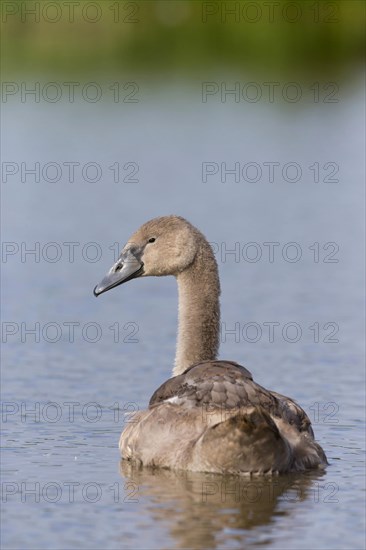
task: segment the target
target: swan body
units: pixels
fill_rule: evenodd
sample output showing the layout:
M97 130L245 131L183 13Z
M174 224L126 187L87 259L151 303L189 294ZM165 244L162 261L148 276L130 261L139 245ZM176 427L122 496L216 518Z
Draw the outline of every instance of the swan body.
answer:
M325 467L327 463L325 453L316 441L308 416L292 399L265 389L255 382L247 369L235 362L218 360L220 311L219 302L220 289L217 266L211 247L203 235L185 219L177 216L166 216L149 221L133 234L107 275L94 290L95 296L136 277L173 275L177 278L179 295L179 323L176 358L172 377L159 387L152 396L147 410L135 413L122 433L119 446L123 458L147 466L185 470L249 475L285 473Z

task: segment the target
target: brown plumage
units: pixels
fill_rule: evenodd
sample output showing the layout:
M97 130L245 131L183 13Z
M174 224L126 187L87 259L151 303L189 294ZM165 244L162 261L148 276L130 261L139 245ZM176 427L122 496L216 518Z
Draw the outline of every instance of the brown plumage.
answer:
M136 413L129 421L121 436L120 447L123 458L146 465L166 468L238 474L261 474L300 471L309 468L323 467L328 463L323 450L315 441L310 421L305 412L291 399L264 388L254 382L249 371L235 362L217 360L220 314L219 302L220 288L217 266L211 247L202 234L186 220L175 215L150 220L134 233L124 248L119 259L99 285L94 289L95 296L135 277L174 275L178 281L179 301L179 323L176 356L173 377L158 388L151 398L148 410Z

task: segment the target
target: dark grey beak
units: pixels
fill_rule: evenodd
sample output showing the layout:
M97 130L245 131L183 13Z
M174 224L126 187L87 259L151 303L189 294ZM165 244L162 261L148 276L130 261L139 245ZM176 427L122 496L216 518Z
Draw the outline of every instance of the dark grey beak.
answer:
M96 297L105 292L113 288L134 278L140 277L143 273L143 262L138 259L130 250L125 250L120 256L117 262L112 267L108 273L99 284L95 287L93 292Z

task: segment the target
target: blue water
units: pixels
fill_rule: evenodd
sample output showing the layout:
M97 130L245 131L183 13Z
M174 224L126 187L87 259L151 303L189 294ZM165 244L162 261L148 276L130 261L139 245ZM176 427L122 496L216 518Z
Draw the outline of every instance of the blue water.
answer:
M133 104L62 102L53 104L11 101L4 105L3 120L8 136L2 159L20 171L2 183L3 262L2 429L2 544L4 549L161 549L184 548L359 549L364 547L364 330L363 305L364 207L363 174L364 140L362 90L356 88L337 103L293 105L201 102L200 87L193 85L188 89L140 87L140 102ZM250 481L209 475L132 469L119 461L118 438L131 410L145 407L153 391L170 375L175 351L177 294L174 278L132 281L94 300L92 289L112 264L115 251L141 223L155 216L173 213L186 217L203 231L215 249L222 281L222 340L220 357L244 363L260 384L295 398L306 410L331 464L325 472ZM239 162L240 170L263 170L257 183L230 175L222 182L221 162L229 169ZM51 182L56 165L38 182L20 166L30 169L38 161L42 170L50 161L63 168L59 181ZM85 178L81 168L94 161L101 171L101 180L93 182L93 165ZM280 163L274 181L270 183L266 170L270 162ZM281 172L289 162L288 179L295 179L293 170L302 169L300 181L286 181ZM121 177L138 181L114 183L115 163L120 163ZM74 183L64 167L76 161ZM202 170L218 171L202 182Z

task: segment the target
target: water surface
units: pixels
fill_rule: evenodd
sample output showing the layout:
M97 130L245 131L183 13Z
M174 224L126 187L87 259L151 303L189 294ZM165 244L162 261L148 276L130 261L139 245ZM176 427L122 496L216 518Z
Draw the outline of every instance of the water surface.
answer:
M363 280L363 148L362 97L357 91L336 104L307 104L302 107L254 104L201 104L199 87L188 92L145 90L139 104L6 104L3 117L9 133L4 155L5 161L31 163L98 162L104 177L92 184L77 173L74 183L65 174L55 183L14 176L3 183L3 240L11 245L3 263L3 348L2 386L3 390L3 547L7 549L232 548L363 548L364 469ZM183 215L203 231L215 248L222 282L222 332L221 357L242 362L260 384L295 398L307 411L331 464L325 472L252 480L199 474L133 470L119 460L118 440L129 411L145 407L153 391L170 375L174 356L176 329L176 287L173 278L136 280L95 300L91 290L113 263L115 251L141 223L153 217L173 213ZM283 179L235 182L233 176L223 183L219 175L202 182L202 162L227 163L298 163L302 170L301 181L291 183ZM116 162L138 164L138 182L114 182L111 167ZM314 181L313 163L338 163L338 182ZM275 243L273 262L264 243ZM75 243L73 262L69 255L70 243ZM252 261L257 249L262 256ZM25 254L32 247L37 254ZM291 260L300 251L299 261Z

